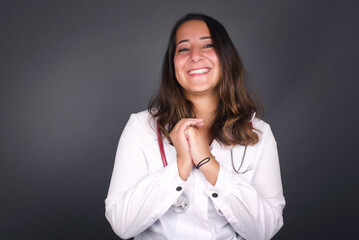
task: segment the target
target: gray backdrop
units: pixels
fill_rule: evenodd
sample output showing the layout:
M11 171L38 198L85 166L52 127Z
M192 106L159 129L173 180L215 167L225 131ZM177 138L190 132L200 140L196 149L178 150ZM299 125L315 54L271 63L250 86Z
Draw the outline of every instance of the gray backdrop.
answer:
M358 23L358 1L295 1L291 0L185 1L1 1L0 64L0 160L0 239L117 239L104 217L104 203L111 175L118 140L131 112L144 111L150 98L159 85L160 67L171 28L176 20L189 12L201 12L217 18L227 29L238 49L248 72L251 86L263 101L265 108L265 120L270 123L278 143L284 189L287 205L284 212L284 226L274 239L355 239L359 213L356 196L358 185L358 147L356 136L358 132L358 76Z

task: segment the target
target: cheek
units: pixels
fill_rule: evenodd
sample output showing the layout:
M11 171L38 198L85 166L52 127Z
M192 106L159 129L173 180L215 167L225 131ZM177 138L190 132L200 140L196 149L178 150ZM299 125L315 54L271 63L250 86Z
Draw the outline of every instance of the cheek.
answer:
M177 79L179 79L180 75L184 74L184 70L183 69L185 64L185 60L184 56L178 55L179 56L175 56L174 59L175 74Z
M213 51L208 54L208 58L211 60L214 65L218 66L219 64L219 60L217 55L215 51Z
M182 69L185 61L184 56L178 55L174 57L174 62L175 70L177 71Z
M217 74L218 78L221 78L222 76L222 69L217 55L213 50L213 54L212 52L208 57L214 66L215 68L216 76Z

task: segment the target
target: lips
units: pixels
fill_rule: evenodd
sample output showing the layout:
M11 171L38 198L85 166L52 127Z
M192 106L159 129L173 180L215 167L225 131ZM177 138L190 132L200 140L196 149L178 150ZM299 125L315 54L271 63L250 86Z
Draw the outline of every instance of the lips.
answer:
M205 67L203 68L191 69L187 71L187 74L192 75L190 76L196 75L200 75L207 74L210 70L211 72L211 68L207 67Z

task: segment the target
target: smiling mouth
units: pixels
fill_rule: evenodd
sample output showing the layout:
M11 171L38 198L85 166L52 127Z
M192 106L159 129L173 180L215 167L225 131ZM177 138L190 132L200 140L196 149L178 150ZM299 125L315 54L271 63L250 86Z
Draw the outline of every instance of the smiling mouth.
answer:
M208 73L211 69L212 68L201 68L197 69L189 70L188 73L190 75L195 75Z

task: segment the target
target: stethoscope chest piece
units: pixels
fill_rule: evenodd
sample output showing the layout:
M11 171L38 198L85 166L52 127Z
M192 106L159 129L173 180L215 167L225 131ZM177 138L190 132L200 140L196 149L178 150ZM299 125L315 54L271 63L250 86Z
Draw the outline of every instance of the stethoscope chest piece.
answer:
M173 211L177 212L178 213L186 211L189 205L187 198L182 195L180 195L177 200L172 206Z

